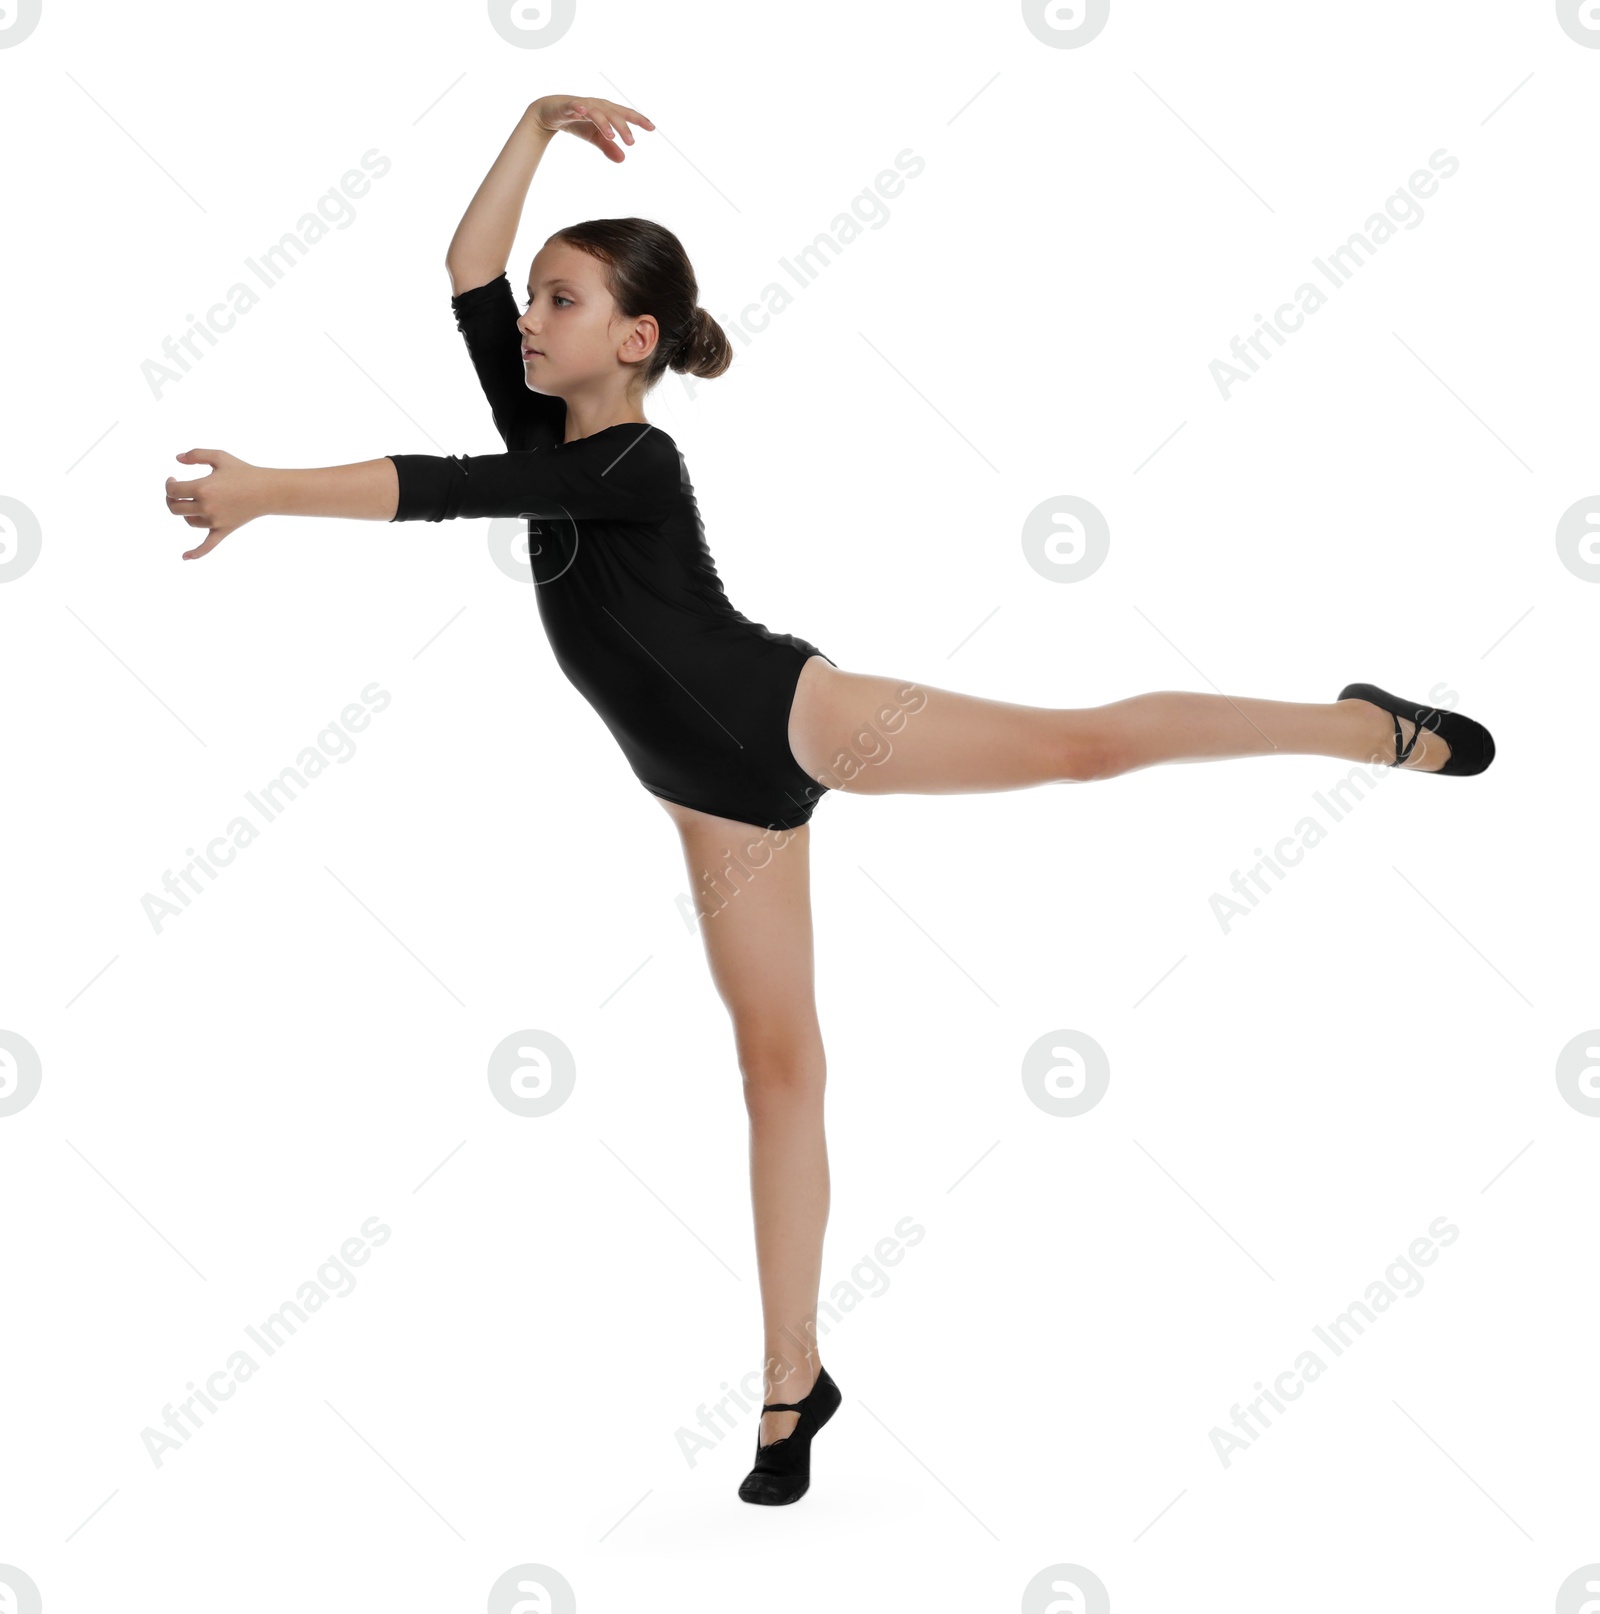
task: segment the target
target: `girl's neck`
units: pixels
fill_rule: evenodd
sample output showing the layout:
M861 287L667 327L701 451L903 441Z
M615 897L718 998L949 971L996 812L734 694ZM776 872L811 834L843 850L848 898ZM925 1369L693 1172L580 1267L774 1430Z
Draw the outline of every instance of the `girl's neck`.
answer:
M566 408L564 441L569 442L592 435L613 425L628 423L648 424L639 405L625 399L613 399L602 402L566 399Z

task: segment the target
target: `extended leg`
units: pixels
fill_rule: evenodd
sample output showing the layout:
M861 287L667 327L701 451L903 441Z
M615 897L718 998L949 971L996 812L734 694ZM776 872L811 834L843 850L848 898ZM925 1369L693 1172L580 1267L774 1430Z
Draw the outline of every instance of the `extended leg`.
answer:
M1274 754L1322 754L1359 763L1389 763L1395 754L1390 716L1364 700L1300 703L1178 691L1141 694L1097 707L1076 709L1027 706L838 669L814 659L804 669L790 717L789 740L797 761L813 777L833 788L856 793L940 793L1009 790L1053 782L1104 779L1153 765ZM1438 736L1425 733L1404 766L1431 771L1447 760L1448 748Z
M764 1332L764 1402L798 1402L810 1391L818 1370L816 1314L830 1185L824 1130L825 1059L814 997L813 941L809 886L809 828L773 833L663 802L679 828L713 981L732 1019L750 1126L750 1168ZM758 1438L765 1444L792 1432L798 1413L764 1413Z

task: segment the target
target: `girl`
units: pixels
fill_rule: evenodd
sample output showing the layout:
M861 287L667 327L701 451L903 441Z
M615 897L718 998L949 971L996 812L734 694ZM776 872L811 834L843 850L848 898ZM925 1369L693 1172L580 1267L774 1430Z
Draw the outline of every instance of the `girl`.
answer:
M637 776L679 828L713 981L732 1018L751 1135L751 1174L764 1331L764 1395L755 1464L738 1491L750 1503L789 1504L808 1490L811 1440L840 1404L840 1392L816 1353L816 1311L830 1185L824 1134L825 1056L813 996L808 820L828 788L867 794L977 792L1107 778L1156 764L1291 752L1453 775L1481 773L1495 754L1489 731L1470 719L1356 683L1325 705L1175 692L1147 693L1089 709L1054 709L1001 702L842 669L808 640L749 621L727 601L704 538L687 469L674 439L644 419L643 399L667 369L710 379L730 366L729 339L697 301L697 279L676 236L643 218L590 220L555 232L534 257L519 315L505 273L530 181L551 138L566 129L619 163L649 118L607 100L547 96L528 107L467 208L447 251L454 313L507 453L445 457L400 453L355 464L299 471L256 467L220 450L187 450L177 460L212 467L206 478L166 481L168 509L207 535L184 559L200 558L246 522L266 514L413 520L525 516L539 612L558 664L612 732ZM717 889L731 862L748 877L731 901ZM887 730L892 739L857 753L857 738Z

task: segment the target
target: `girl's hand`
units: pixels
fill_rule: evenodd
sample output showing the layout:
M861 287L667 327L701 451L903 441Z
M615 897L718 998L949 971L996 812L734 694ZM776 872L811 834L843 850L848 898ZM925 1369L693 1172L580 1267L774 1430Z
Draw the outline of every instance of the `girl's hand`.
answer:
M258 516L269 512L268 487L269 473L222 450L194 449L177 454L177 460L186 464L204 464L213 468L208 476L190 481L166 478L166 494L169 511L182 516L190 526L208 530L205 540L198 548L183 553L184 560L204 556L232 532Z
M655 125L641 113L608 100L577 98L557 95L545 97L532 104L531 111L540 126L553 133L564 129L594 145L613 161L621 163L625 156L613 137L619 133L628 146L636 143L628 125L630 121L653 131Z

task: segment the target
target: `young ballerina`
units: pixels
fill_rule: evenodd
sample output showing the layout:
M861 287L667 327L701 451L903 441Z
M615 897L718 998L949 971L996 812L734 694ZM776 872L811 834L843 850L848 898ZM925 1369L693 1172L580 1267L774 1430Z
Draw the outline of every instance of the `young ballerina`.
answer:
M538 609L558 664L612 732L638 778L678 825L711 974L732 1021L750 1126L751 1177L764 1334L764 1397L755 1463L737 1493L749 1503L793 1503L809 1488L811 1440L841 1402L816 1348L816 1316L830 1184L824 1133L825 1056L814 1002L808 819L828 788L864 794L982 792L1109 778L1156 764L1277 754L1317 755L1450 775L1481 773L1495 754L1489 731L1469 718L1355 683L1326 705L1162 691L1081 710L1018 705L841 669L806 639L772 631L737 612L722 591L678 444L643 418L643 398L666 370L714 378L732 361L727 336L698 303L695 275L676 236L643 218L593 220L555 232L534 257L520 316L505 273L530 181L551 138L565 128L619 162L647 117L610 101L551 96L530 104L468 206L447 251L454 313L507 453L445 457L402 453L348 465L292 470L257 467L219 450L187 450L178 460L212 467L208 477L166 483L168 509L207 535L184 559L199 558L248 521L269 513L393 521L526 517ZM857 737L886 727L893 739L861 757ZM747 877L730 900L716 889L735 866Z

